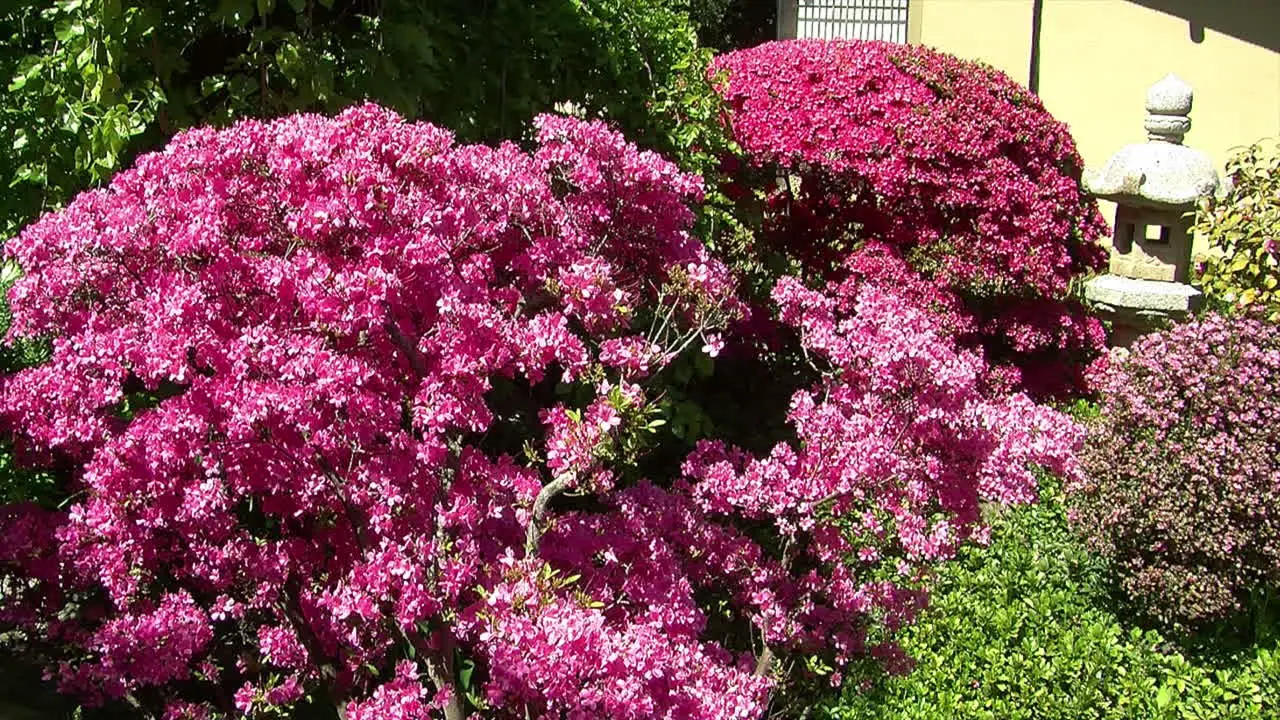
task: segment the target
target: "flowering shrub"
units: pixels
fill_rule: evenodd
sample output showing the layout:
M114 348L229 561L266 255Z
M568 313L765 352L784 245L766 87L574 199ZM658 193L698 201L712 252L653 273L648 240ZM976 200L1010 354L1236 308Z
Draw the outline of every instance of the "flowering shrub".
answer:
M0 587L13 588L0 608L0 622L20 628L65 690L99 702L123 697L163 706L163 718L271 717L305 701L336 706L350 719L441 717L759 718L783 693L782 680L812 678L868 657L904 668L892 635L921 607L926 568L981 532L978 502L1032 498L1031 463L1073 476L1078 429L1054 411L985 389L981 354L956 346L937 318L895 290L852 279L817 290L787 279L775 290L783 322L795 328L822 378L795 397L789 418L797 438L760 457L709 439L673 467L653 466L649 450L666 441L660 400L676 357L720 351L723 327L741 310L727 270L688 234L701 183L599 124L546 115L537 120L536 149L456 145L447 132L366 104L330 119L307 115L186 133L115 180L33 225L8 247L27 273L12 289L13 337L52 336L52 361L3 380L0 413L28 446L80 469L68 511L11 506L0 517Z
M1229 309L1263 308L1272 322L1280 320L1280 204L1275 199L1280 196L1280 141L1272 148L1260 142L1239 150L1228 160L1227 171L1230 184L1222 197L1208 197L1203 200L1193 231L1206 238L1212 251L1199 262L1199 284L1211 301Z
M1250 590L1280 584L1280 431L1275 420L1280 414L1280 329L1253 318L1232 319L1211 315L1141 339L1127 356L1100 372L1097 382L1103 397L1100 416L1092 424L1083 458L1087 481L1075 487L1075 521L1093 546L1113 560L1125 589L1154 616L1172 623L1200 623L1241 610Z
M751 186L766 188L762 242L795 258L811 271L838 273L847 257L871 244L883 244L908 263L954 299L947 301L971 325L967 344L981 343L992 361L1019 369L1015 379L1036 394L1052 394L1078 384L1081 369L1104 345L1100 327L1068 294L1074 278L1103 266L1104 251L1095 241L1106 229L1095 204L1080 185L1081 160L1066 127L1049 116L1038 99L999 71L922 47L863 41L791 41L770 43L718 57L711 72L727 74L721 86L733 135L745 153L747 171L731 183L730 194L741 198Z

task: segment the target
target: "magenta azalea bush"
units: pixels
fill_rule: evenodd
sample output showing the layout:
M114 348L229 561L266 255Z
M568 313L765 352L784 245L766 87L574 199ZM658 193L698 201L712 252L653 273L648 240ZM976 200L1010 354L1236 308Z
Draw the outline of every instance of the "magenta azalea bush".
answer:
M1093 546L1111 559L1126 591L1155 617L1173 624L1196 625L1242 611L1251 591L1280 587L1280 364L1280 328L1256 318L1208 316L1141 339L1126 356L1100 372L1097 381L1103 400L1099 417L1091 423L1083 457L1085 481L1074 487L1074 520Z
M781 704L789 684L873 658L893 670L908 666L892 637L924 605L927 569L968 539L980 539L979 502L1031 500L1035 465L1075 478L1079 430L1056 411L987 388L982 353L956 344L942 320L902 289L852 278L815 288L789 277L774 292L780 320L795 329L819 376L791 402L793 437L760 457L711 438L666 470L647 460L672 443L658 402L680 357L717 353L741 307L730 274L689 232L701 182L596 122L540 116L533 150L456 144L448 132L366 104L331 119L310 115L187 132L98 190L34 224L6 248L27 273L12 289L13 337L51 337L52 361L3 380L0 413L28 455L74 471L66 509L11 506L0 512L0 624L19 634L64 690L96 703L127 698L168 720L278 716L303 706L330 707L349 720L492 718L755 719Z
M745 155L746 173L736 173L726 192L741 199L754 187L765 191L764 224L759 240L813 271L840 276L850 258L890 256L933 283L964 344L983 347L1005 379L1038 395L1058 395L1080 388L1083 369L1104 347L1102 328L1070 295L1073 280L1104 265L1105 252L1096 241L1107 230L1094 202L1080 184L1082 162L1066 126L1052 118L1036 97L998 70L922 47L881 42L800 40L768 43L718 57L710 71L720 79L730 130Z

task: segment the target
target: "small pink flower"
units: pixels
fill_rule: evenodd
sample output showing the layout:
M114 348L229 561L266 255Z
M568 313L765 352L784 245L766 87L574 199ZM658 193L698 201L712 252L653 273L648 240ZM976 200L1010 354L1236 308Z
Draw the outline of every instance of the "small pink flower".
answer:
M722 336L716 333L712 333L705 337L705 343L701 351L713 358L718 356L724 346L725 342Z

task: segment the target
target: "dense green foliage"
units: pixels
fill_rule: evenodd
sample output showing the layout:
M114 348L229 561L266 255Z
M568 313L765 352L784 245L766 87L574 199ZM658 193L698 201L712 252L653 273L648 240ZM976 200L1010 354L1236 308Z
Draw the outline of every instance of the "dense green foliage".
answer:
M54 3L27 1L0 11L0 71L8 90L0 102L0 179L8 189L0 198L0 237L8 237L46 208L58 206L82 188L101 182L140 151L157 147L182 127L305 110L333 111L365 97L455 130L464 140L490 140L517 136L533 115L563 101L573 101L590 114L604 114L640 143L655 146L697 168L709 163L715 140L704 137L718 107L702 75L709 51L701 50L685 2L671 0L447 0L425 3L408 0L143 0L60 0Z
M1222 197L1205 199L1197 217L1195 231L1207 239L1212 251L1204 258L1199 282L1211 301L1222 309L1262 307L1273 321L1280 320L1280 142L1269 143L1259 142L1237 151L1227 162L1228 190Z
M754 46L777 38L776 3L758 0L687 0L689 14L697 26L700 44L721 52Z
M1272 634L1254 646L1214 660L1180 651L1157 631L1131 626L1115 608L1107 568L1077 540L1068 526L1060 495L1049 487L1042 505L1021 508L995 519L992 546L965 551L960 562L942 569L927 617L909 631L903 646L918 662L912 675L884 679L868 693L853 681L846 684L842 699L824 708L817 716L840 719L919 720L1212 720L1268 718L1280 702L1280 638Z

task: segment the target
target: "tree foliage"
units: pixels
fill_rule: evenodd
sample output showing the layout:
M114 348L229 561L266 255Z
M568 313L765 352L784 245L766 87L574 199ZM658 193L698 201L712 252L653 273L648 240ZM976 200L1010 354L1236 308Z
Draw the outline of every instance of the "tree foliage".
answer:
M698 27L698 34L701 44L723 53L752 46L777 39L777 5L773 3L756 0L685 0L690 17Z
M1199 209L1193 231L1206 239L1211 250L1201 261L1198 283L1211 301L1225 310L1264 311L1272 322L1280 320L1280 141L1272 145L1260 142L1238 150L1227 162L1228 188L1222 196L1206 198Z
M689 115L710 117L712 108L702 75L707 53L698 49L693 26L676 0L449 0L425 3L402 0L169 0L60 0L50 3L27 0L0 11L0 76L8 86L0 105L0 145L13 150L0 157L0 175L8 189L0 199L0 238L9 236L44 210L59 206L82 188L99 184L140 151L158 147L179 129L201 124L223 125L238 117L270 117L301 110L334 111L361 99L374 99L410 117L423 117L455 130L464 139L489 141L517 137L532 116L562 101L575 101L591 114L603 113L638 140L696 164L706 144Z

